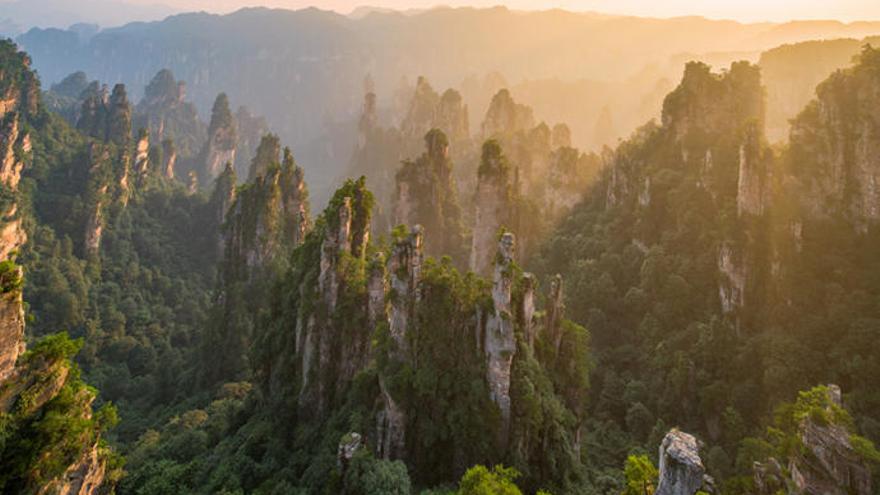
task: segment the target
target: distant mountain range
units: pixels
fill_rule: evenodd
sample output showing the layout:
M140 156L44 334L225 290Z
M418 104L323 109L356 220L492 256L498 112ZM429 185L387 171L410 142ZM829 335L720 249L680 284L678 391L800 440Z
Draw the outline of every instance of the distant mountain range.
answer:
M659 100L680 73L683 61L715 57L720 64L739 57L756 61L763 50L803 40L862 37L880 33L880 22L799 21L786 23L746 23L691 17L664 19L612 16L561 11L523 12L500 8L444 8L405 13L366 8L344 15L312 8L295 11L252 7L226 15L187 13L152 22L136 23L95 32L82 29L32 29L16 39L33 58L34 66L46 86L79 69L106 83L125 82L132 94L140 94L155 72L166 67L187 83L188 96L205 115L218 92L227 91L231 100L267 117L270 125L297 152L317 190L343 170L353 145L327 138L330 130L355 121L361 111L366 77L370 76L380 107L391 108L394 94L408 89L420 74L438 88L461 88L465 79L480 79L503 68L503 79L513 88L533 80L592 81L611 92L620 83L622 95L637 107L632 116L612 116L619 123L618 134L627 135L632 129L631 122L659 112ZM581 114L588 124L571 126L575 138L582 146L602 108L601 102L570 102L564 112ZM536 107L538 119L551 119L540 110L551 106L540 99L552 98L532 86L524 102ZM481 119L486 102L462 89L473 119ZM10 5L49 5L58 0L24 0ZM89 0L86 5L98 5L111 0Z
M94 24L104 27L119 26L130 22L158 20L179 12L179 10L164 4L135 4L118 0L0 0L0 36L14 37L33 27L48 28L66 28L77 23Z

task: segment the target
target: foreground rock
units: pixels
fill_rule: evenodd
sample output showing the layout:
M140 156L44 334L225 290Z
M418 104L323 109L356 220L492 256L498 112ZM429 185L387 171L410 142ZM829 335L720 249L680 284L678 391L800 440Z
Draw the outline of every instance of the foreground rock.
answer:
M655 495L692 495L701 489L704 483L705 469L699 455L699 443L695 437L679 430L673 428L664 438L660 446L659 455L660 462L658 487Z

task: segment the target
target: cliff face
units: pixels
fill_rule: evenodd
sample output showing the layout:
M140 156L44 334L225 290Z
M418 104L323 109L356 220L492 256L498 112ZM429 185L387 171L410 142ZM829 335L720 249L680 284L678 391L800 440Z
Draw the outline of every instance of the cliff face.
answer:
M20 289L6 290L0 296L0 384L14 374L16 360L24 351L24 340L25 318L22 296ZM18 267L14 267L9 271L3 274L4 282L8 284L22 278L22 270Z
M490 270L500 227L510 224L513 199L511 170L498 142L488 141L483 147L481 162L478 172L478 181L474 199L475 207L475 215L470 263L470 269L483 275Z
M880 77L876 74L880 63L880 52L867 46L861 54L858 65L850 69L837 72L816 88L817 99L810 103L792 123L790 138L792 161L792 173L805 191L804 212L811 217L831 216L844 218L864 232L869 224L875 224L880 218L880 136L877 131L880 118L875 110L880 104Z
M355 270L364 263L369 236L372 196L361 181L356 183L349 181L334 197L323 215L324 224L317 237L311 239L312 244L319 249L317 283L310 287L302 282L298 289L303 298L315 297L317 308L300 304L296 320L297 352L301 367L301 385L298 400L302 415L313 418L338 402L356 374L365 367L370 357L369 326L364 324L369 319L367 309L370 298L365 287L355 283L347 276L348 270ZM342 318L337 318L336 308L343 305L355 310Z
M655 494L661 495L695 495L704 485L705 470L699 454L699 442L691 435L673 428L664 438L659 449L659 480Z
M777 493L781 491L814 495L871 494L873 484L871 468L864 452L855 447L856 442L867 442L864 438L859 437L852 432L852 420L844 408L840 388L834 384L815 388L807 392L801 392L791 411L790 432L784 427L780 428L783 435L789 435L795 447L780 449L781 457L773 457L754 464L754 479L756 492L760 494Z
M95 494L103 483L108 452L98 446L102 426L91 419L95 392L80 381L78 371L70 359L78 347L63 335L45 338L24 354L25 313L22 292L23 269L15 264L14 257L26 240L17 211L18 185L22 170L30 157L29 137L20 130L37 114L38 83L29 68L29 60L10 41L0 43L0 121L5 126L0 144L0 182L6 226L0 239L0 294L0 414L3 418L3 441L0 445L0 490L5 493L75 493L85 495ZM78 422L75 432L66 430L70 421ZM66 398L55 403L55 399L62 395Z
M205 338L204 366L207 380L234 379L247 368L247 350L251 345L258 308L265 308L274 273L286 266L290 252L302 243L310 227L308 196L302 170L294 161L289 149L285 149L283 160L279 163L278 155L260 157L268 161L263 173L240 188L236 189L236 174L231 162L227 162L224 171L216 180L210 206L215 211L215 222L221 235L217 240L218 257L221 261L217 286L217 296L212 316L211 330Z
M256 153L257 149L262 137L269 133L269 126L264 117L255 116L247 107L239 106L235 114L235 126L237 138L235 158L235 169L238 177L247 177L249 169L250 160Z
M428 235L425 250L428 254L438 256L449 255L456 259L462 259L464 239L461 211L458 201L457 186L453 175L452 164L449 158L449 144L446 136L440 129L432 129L425 137L426 151L415 161L405 161L395 177L397 186L394 201L395 225L421 225Z
M514 330L514 314L512 306L513 263L515 244L515 239L512 233L505 233L499 242L493 272L493 281L492 292L493 310L489 313L485 331L485 339L483 345L487 360L487 381L489 385L491 400L499 407L502 423L501 439L502 446L507 444L510 425L511 403L510 391L512 362L516 351L516 340Z
M533 111L528 106L516 103L508 90L502 89L493 97L482 125L481 133L484 139L490 139L532 129L535 125Z
M440 96L424 77L419 77L415 89L409 102L409 106L406 115L400 125L400 132L404 147L403 151L407 155L416 152L419 141L432 129L440 129L455 147L463 146L470 138L468 110L459 92L453 89L448 89Z
M142 131L139 135L135 143L134 164L134 168L133 168L139 179L142 179L148 175L151 171L151 167L149 154L150 148L149 134L145 131Z
M161 145L162 153L162 162L159 168L160 173L167 179L175 179L175 169L177 161L177 150L173 140L169 139L163 140Z
M272 164L279 163L279 156L281 152L281 145L280 140L277 135L271 134L267 134L262 137L250 164L247 178L249 182L265 174Z
M737 319L738 309L748 303L750 288L756 286L758 274L755 246L762 234L753 223L765 214L770 198L773 158L763 134L764 105L758 69L746 63L734 63L726 73L713 74L705 64L690 63L686 67L681 83L664 101L661 127L650 123L640 129L630 141L622 144L612 155L606 186L606 207L636 212L640 218L632 232L634 243L646 249L659 240L664 230L672 228L681 214L675 207L670 191L691 191L705 214L721 226L715 245L707 248L716 252L717 287L721 311Z
M208 129L208 140L202 152L202 158L204 178L209 179L217 177L224 168L226 163L235 163L237 139L237 132L234 119L230 110L228 99L224 92L217 96L213 106L211 119Z
M548 362L566 363L583 342L570 340L580 329L563 319L561 307L556 307L552 322L541 319L536 307L535 279L519 270L514 261L514 239L512 233L494 241L488 267L493 273L490 282L457 272L450 261L425 257L430 232L417 225L393 230L387 252L379 251L384 244L369 243L372 199L363 179L344 184L291 258L292 264L274 296L280 299L269 320L277 323L265 327L256 337L263 347L255 364L270 408L298 403L294 416L302 423L322 422L353 407L360 407L359 422L347 430L362 433L364 442L378 457L411 461L413 475L425 480L445 479L479 459L505 456L539 464L545 462L532 456L548 430L531 428L531 421L557 421L554 447L572 453L581 410L575 405L584 391L582 379L560 380L559 399L553 396L554 408L536 419L523 390L532 390L536 381L545 384L542 393L555 393L547 388L549 370L536 362L537 342L558 334L565 350ZM457 433L430 442L428 428L446 428L463 421L458 432L472 431L477 437L466 441ZM553 462L576 462L565 453ZM462 407L475 412L461 418Z
M89 256L97 256L100 251L101 242L106 221L107 208L111 200L112 169L110 152L105 145L94 143L89 148L89 173L88 187L85 197L89 209L84 232L84 243L83 250Z
M453 142L461 142L468 139L470 134L469 129L469 122L468 107L463 102L462 96L458 91L451 89L447 89L440 98L433 124L433 127L441 129L448 133L449 139Z
M0 203L0 225L0 261L4 262L0 270L0 384L13 373L17 358L24 350L24 311L20 287L22 271L14 262L14 255L27 240L18 209L18 187L23 167L31 152L30 137L24 130L26 124L36 111L36 100L40 88L29 67L30 62L26 55L17 52L13 46L4 42L0 46L0 59L7 63L0 68L0 192L2 196Z
M194 105L186 100L186 85L184 81L178 81L170 70L164 69L158 72L145 88L144 95L135 108L134 129L148 129L150 142L159 143L172 139L181 155L190 157L196 154L206 139L205 125L199 120L198 113Z
M309 227L308 200L302 169L295 163L289 150L285 149L283 162L275 161L266 171L238 193L234 193L234 176L229 168L217 183L218 214L226 216L225 225L226 252L232 259L241 260L245 269L254 269L272 261L276 255L282 256L302 242Z

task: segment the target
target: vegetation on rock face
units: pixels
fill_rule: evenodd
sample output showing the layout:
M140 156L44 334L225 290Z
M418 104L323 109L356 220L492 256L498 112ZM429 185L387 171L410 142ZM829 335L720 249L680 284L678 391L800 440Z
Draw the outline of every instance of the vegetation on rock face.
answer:
M832 74L792 125L791 145L770 148L764 135L765 99L758 67L739 61L717 74L700 62L687 63L681 82L665 99L660 123L651 121L602 157L572 149L568 126L535 125L533 112L504 89L495 94L482 128L483 145L469 141L467 107L455 89L440 95L420 78L399 129L379 127L375 94L368 90L352 169L375 171L386 190L374 197L366 176L344 182L313 222L303 170L274 133L254 139L259 120L242 111L232 114L226 94L217 96L207 137L170 71L157 73L139 106L131 107L123 85L107 91L78 73L58 84L43 106L26 57L5 41L0 44L0 96L14 90L33 149L18 145L13 156L26 161L18 192L3 191L4 207L15 203L29 239L16 261L0 263L0 293L9 298L24 295L35 340L9 382L0 383L0 492L34 492L83 463L89 448L97 451L107 482L125 493L274 493L411 494L613 493L651 495L658 488L654 451L670 425L680 425L705 440L703 459L721 494L762 493L823 482L863 495L876 477L880 436L880 362L872 352L880 333L879 194L872 184L878 173L877 107L880 84L880 52L865 46L854 68ZM136 142L158 132L151 123L162 123L194 165L195 142L218 173L212 195L188 189L160 169L129 178ZM486 262L473 273L462 271L470 225L474 248ZM253 148L247 182L239 187L242 138ZM426 151L396 168L397 160L423 139ZM396 172L395 212L388 211L391 177ZM139 121L151 124L132 138ZM403 225L387 232L394 215Z
M721 480L732 480L721 489L735 493L742 488L734 474L750 479L752 465L739 461L755 449L756 441L742 439L761 432L774 405L818 382L846 381L847 398L860 431L877 441L876 393L868 383L877 370L863 347L876 333L877 308L866 294L875 293L874 264L854 253L868 253L876 242L873 228L860 236L853 223L837 222L810 212L816 198L809 188L793 188L787 167L808 163L796 158L798 142L817 143L811 134L792 136L792 152L778 155L768 150L757 130L763 120L762 92L756 67L736 63L725 73L714 75L702 64L689 64L679 87L665 99L662 125L648 124L617 148L612 165L531 261L545 280L555 273L566 273L568 315L590 326L597 358L594 386L597 391L588 408L587 467L596 486L611 482L602 475L634 449L653 451L667 425L678 424L706 438L710 471ZM851 74L832 76L832 81L869 73L872 50L868 50ZM845 120L811 123L820 133L846 132ZM826 91L819 90L820 105L826 105Z
M397 187L395 223L403 223L409 225L421 225L427 233L425 250L428 255L439 256L448 255L457 260L465 261L465 236L462 215L458 200L458 190L455 180L452 162L449 158L449 142L445 133L439 129L432 129L425 136L426 151L415 161L404 161L396 176Z
M0 448L0 489L6 493L36 493L61 476L72 466L77 464L89 449L96 448L102 463L106 463L107 475L104 479L107 486L112 486L122 474L121 458L110 450L101 435L118 423L116 408L107 402L92 414L92 404L98 394L81 380L79 368L71 361L83 345L81 340L72 341L63 333L47 337L39 341L20 358L18 375L2 385L0 398Z

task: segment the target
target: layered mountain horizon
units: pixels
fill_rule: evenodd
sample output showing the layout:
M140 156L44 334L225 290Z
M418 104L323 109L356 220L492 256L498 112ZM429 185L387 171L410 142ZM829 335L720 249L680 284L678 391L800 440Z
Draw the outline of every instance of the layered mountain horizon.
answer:
M655 20L495 8L368 13L356 19L324 11L247 9L228 15L188 14L91 33L36 29L0 48L0 493L44 494L639 495L877 495L880 478L880 132L880 38L867 36L762 45L811 33L770 25L724 23L691 18Z

